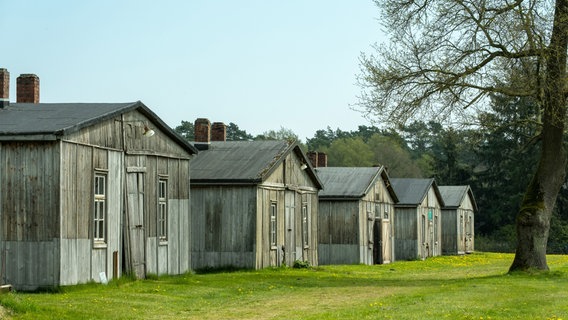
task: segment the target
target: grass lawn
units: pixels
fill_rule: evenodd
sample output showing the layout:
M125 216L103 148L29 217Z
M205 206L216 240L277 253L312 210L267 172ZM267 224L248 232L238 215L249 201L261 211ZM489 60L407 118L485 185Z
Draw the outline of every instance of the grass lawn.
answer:
M108 285L90 284L61 288L57 293L11 293L0 295L0 304L6 309L0 312L0 318L15 319L564 319L568 320L568 256L552 255L548 257L551 272L530 274L507 274L507 270L513 258L512 254L477 253L465 256L448 256L432 258L425 261L396 262L388 265L366 266L324 266L313 269L292 269L286 268L206 274L192 274L139 281L121 280L112 282Z

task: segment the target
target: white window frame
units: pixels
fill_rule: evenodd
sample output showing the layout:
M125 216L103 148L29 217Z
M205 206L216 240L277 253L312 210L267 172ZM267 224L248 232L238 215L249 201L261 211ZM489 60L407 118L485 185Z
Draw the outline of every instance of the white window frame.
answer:
M277 203L275 202L271 202L270 205L269 210L269 214L270 222L269 229L270 235L269 233L269 238L271 249L277 249L277 229L278 231L277 224L278 221L277 216Z
M160 177L158 181L158 201L157 224L157 231L160 244L166 244L168 240L168 204L167 206L168 198L168 181L165 177Z
M309 247L309 233L308 206L307 202L303 202L301 210L302 210L301 215L302 213L302 231L303 245L304 249L310 248Z
M93 186L94 201L93 216L93 236L94 246L97 247L106 246L107 226L107 205L106 201L107 187L107 177L106 173L99 172L95 172Z

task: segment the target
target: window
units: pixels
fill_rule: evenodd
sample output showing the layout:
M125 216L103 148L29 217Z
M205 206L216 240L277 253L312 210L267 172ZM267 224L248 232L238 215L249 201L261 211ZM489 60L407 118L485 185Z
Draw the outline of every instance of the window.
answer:
M163 242L167 241L167 218L168 214L167 201L167 179L159 179L158 188L158 236L160 241Z
M308 207L307 203L303 203L302 206L302 232L303 244L304 248L308 248L309 246L309 229L308 222Z
M94 208L93 231L93 238L96 243L106 243L106 226L105 222L106 216L106 176L102 174L96 173L94 180Z
M420 217L422 218L421 221L421 241L424 246L426 243L426 217L427 216L423 215Z
M374 216L373 207L371 202L367 202L366 204L367 218L369 221L373 221L375 217Z
M438 217L436 214L434 217L434 244L438 244Z
M277 244L277 205L274 201L270 205L270 244L273 249L275 249Z
M376 202L374 206L372 202L367 202L366 204L367 218L367 234L365 235L361 235L362 237L365 236L367 239L368 244L370 249L372 249L373 241L373 232L375 217L375 212L374 214L373 210L377 206Z

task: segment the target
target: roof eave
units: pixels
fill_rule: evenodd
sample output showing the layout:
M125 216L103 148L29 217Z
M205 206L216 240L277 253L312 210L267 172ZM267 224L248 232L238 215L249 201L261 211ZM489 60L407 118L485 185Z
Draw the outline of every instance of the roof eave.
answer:
M414 208L419 206L420 204L421 203L411 204L406 203L404 204L398 203L394 205L396 209L397 208Z
M142 104L139 100L130 104L126 106L108 113L99 117L90 119L59 130L61 135L67 135L72 133L77 132L84 128L88 127L101 122L107 120L111 119L121 114L128 112L137 108Z
M87 120L69 127L63 128L60 132L61 135L65 135L73 133L90 126L113 118L120 115L134 110L138 110L143 114L148 117L150 121L169 137L179 144L190 154L197 154L198 150L186 140L174 131L156 114L140 101L137 101L99 117Z
M366 194L358 195L321 195L320 193L319 198L321 200L326 200L345 201L351 201L358 200L362 199L365 195Z
M293 151L303 160L307 167L306 169L309 175L312 179L317 189L322 190L324 186L317 176L315 172L313 167L305 154L301 149L296 141L294 141L288 145L282 153L278 155L278 159L272 162L267 170L264 171L261 176L261 180L264 181L277 169L279 165L285 157Z
M5 142L14 141L54 141L59 139L61 135L54 133L19 133L17 134L4 134L0 135L0 141L7 141Z
M140 101L136 101L136 108L140 108L140 111L151 119L153 123L158 125L158 126L167 136L171 138L178 143L183 147L191 154L198 154L199 150L195 147L188 141L182 137L177 133L170 127L150 109Z
M398 196L397 196L395 191L390 182L390 178L384 166L381 166L381 168L380 175L385 183L385 184L390 195L394 203L398 203L399 201Z
M308 167L306 169L308 173L308 174L312 179L316 185L316 188L320 190L324 189L324 187L322 181L321 181L316 173L315 169L312 165L307 156L300 147L297 142L293 142L294 147L293 149L304 162L305 160L304 164Z
M245 186L258 185L262 182L261 179L194 179L190 178L190 186L211 186L213 185L218 186Z

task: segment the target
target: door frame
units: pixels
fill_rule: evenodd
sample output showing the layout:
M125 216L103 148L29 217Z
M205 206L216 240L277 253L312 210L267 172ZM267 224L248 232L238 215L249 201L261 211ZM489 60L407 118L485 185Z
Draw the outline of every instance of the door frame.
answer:
M125 250L125 267L127 272L133 274L137 279L142 279L146 277L146 249L145 210L145 168L127 168L126 174L125 191L125 222L124 226L125 230Z
M284 239L285 253L284 251L286 265L293 266L297 254L296 251L296 221L295 217L296 213L296 191L285 190L285 217L284 221L285 225L284 234Z

